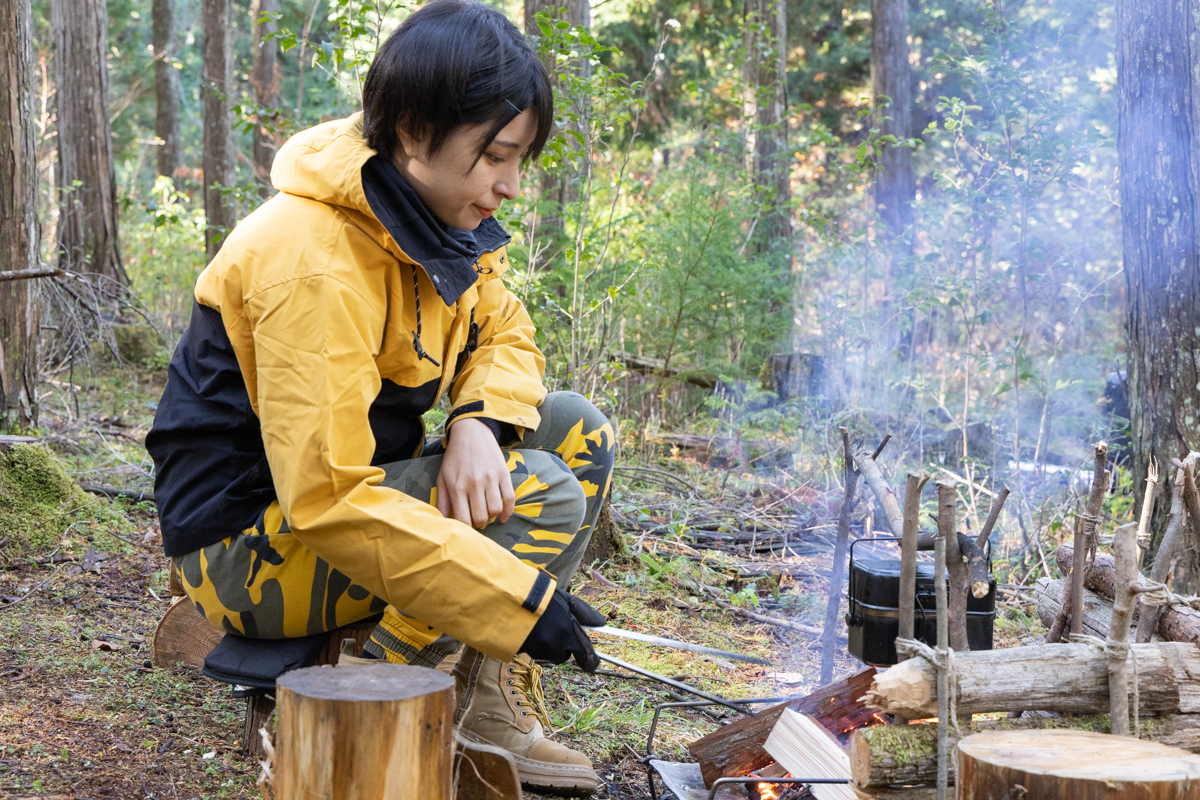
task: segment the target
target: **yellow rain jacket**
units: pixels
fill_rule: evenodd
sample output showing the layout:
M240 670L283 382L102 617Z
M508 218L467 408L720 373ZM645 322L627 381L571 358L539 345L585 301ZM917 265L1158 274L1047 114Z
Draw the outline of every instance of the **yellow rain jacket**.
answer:
M292 532L307 548L387 603L499 659L516 653L553 594L554 582L465 524L444 517L430 504L382 486L382 462L418 456L424 437L419 415L449 391L452 420L479 416L514 426L518 435L539 425L544 359L534 342L534 327L523 306L500 279L508 266L503 232L493 220L481 225L475 254L447 241L422 204L380 200L379 181L363 178L393 168L366 145L360 114L297 134L277 153L271 178L279 192L237 226L197 282L192 322L170 365L168 385L146 444L157 464L156 492L168 556L189 552L250 528L267 503L277 498Z

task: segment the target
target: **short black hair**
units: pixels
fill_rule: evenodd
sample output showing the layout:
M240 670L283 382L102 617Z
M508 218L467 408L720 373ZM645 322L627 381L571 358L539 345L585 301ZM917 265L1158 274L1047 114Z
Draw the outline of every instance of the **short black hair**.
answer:
M436 153L458 126L492 122L478 149L480 157L498 133L522 111L531 110L537 114L536 136L525 158L539 156L551 129L553 113L553 92L547 73L526 38L502 13L475 0L433 0L410 15L380 48L369 69L363 89L364 131L369 147L390 158L396 146L397 126L423 143L431 154Z

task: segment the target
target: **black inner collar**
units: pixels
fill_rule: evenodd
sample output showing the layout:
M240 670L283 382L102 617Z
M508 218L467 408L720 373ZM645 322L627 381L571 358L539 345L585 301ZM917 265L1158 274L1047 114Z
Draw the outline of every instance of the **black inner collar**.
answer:
M371 210L393 237L402 250L428 274L445 305L452 305L478 279L474 265L479 256L503 247L511 238L494 218L485 218L473 232L450 228L436 218L390 160L378 154L369 159L362 168L363 189Z

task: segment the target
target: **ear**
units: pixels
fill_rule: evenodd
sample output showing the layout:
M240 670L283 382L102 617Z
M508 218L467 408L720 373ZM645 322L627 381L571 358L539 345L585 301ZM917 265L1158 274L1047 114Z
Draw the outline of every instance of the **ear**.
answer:
M396 133L396 147L400 152L393 154L405 161L412 159L422 162L426 159L426 149L421 142L401 126L397 124Z

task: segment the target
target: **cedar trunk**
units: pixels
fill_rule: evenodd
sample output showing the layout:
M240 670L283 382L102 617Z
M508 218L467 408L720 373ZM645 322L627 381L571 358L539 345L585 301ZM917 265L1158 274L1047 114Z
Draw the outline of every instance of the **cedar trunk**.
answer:
M542 205L539 237L545 237L552 241L564 233L564 207L578 199L580 175L567 167L559 174L542 173L538 185L538 202ZM523 10L526 34L534 36L540 35L535 16L541 12L563 20L574 26L591 27L591 6L589 0L524 0ZM590 63L585 60L572 66L586 76L590 75ZM553 80L555 72L562 68L552 60L544 65ZM568 136L566 143L568 147L577 147L577 139ZM586 114L586 109L577 108L576 113Z
M770 250L790 240L792 232L788 205L790 198L790 160L787 142L786 93L786 2L782 0L744 0L746 62L744 70L745 88L744 116L746 123L747 165L753 170L756 190L763 205L762 217L759 224L763 226L765 248Z
M101 274L124 285L128 284L119 250L118 219L107 93L107 12L105 0L51 0L51 19L54 32L60 203L58 227L59 267L77 272Z
M252 75L257 117L253 140L253 158L256 178L260 184L260 195L265 198L269 195L271 166L279 143L274 124L278 117L279 78L277 64L278 42L268 35L276 33L276 23L272 21L259 22L263 15L272 15L278 12L278 0L252 0L251 13L254 35Z
M232 197L226 192L236 184L236 149L232 127L233 117L232 111L234 87L233 75L232 0L206 0L203 5L204 49L203 55L204 73L202 88L204 111L204 163L203 172L206 218L206 254L209 261L215 256L222 242L236 222L236 207Z
M1195 4L1181 0L1117 0L1118 147L1124 266L1127 290L1126 311L1130 415L1133 438L1133 481L1140 503L1151 455L1164 464L1200 443L1200 296L1200 253L1197 248L1196 200L1198 160L1196 150L1197 88L1192 44L1197 32ZM1150 550L1155 551L1165 526L1167 499L1158 501L1150 529L1155 533Z
M0 183L0 262L5 270L33 269L39 266L38 245L37 184L32 105L29 89L32 85L31 26L30 0L13 0L0 6L0 80L5 102L5 121L0 126L0 173L6 177ZM37 280L0 281L0 432L36 427L38 420L37 394L38 342Z
M181 164L180 124L179 119L181 86L179 72L175 66L176 48L176 28L174 0L153 0L153 43L155 58L156 134L161 141L157 156L157 174L172 178L178 188L181 181L176 174Z

